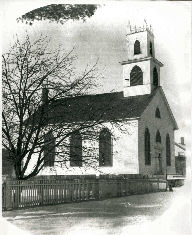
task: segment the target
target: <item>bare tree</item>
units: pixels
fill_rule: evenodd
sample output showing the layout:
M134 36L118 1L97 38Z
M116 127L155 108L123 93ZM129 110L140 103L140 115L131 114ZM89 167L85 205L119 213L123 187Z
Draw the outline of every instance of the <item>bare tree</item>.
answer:
M41 37L32 42L28 36L22 41L17 38L15 43L11 48L9 52L3 55L2 60L3 110L2 114L3 126L3 147L9 151L9 160L13 163L17 179L28 179L38 174L44 166L48 165L49 159L46 155L56 155L54 161L62 166L69 160L69 138L74 134L81 133L85 138L89 139L98 138L95 134L98 127L104 123L107 108L111 109L107 103L98 105L97 108L91 102L84 106L83 101L79 103L79 97L86 94L89 89L96 85L96 81L99 75L97 71L97 63L91 67L87 68L79 75L73 65L76 58L73 54L73 50L67 53L60 49L52 51L49 50L49 40L45 37ZM90 164L98 159L89 157L93 150L94 146L85 146L87 155L83 160ZM27 175L26 173L32 160L34 163L33 167ZM74 107L70 107L72 101ZM85 101L87 96L84 96ZM108 116L110 114L108 109Z

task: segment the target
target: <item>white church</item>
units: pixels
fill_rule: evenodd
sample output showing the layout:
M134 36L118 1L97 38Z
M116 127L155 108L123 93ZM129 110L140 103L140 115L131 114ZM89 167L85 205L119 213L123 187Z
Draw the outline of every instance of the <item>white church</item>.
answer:
M96 134L98 138L86 140L81 133L77 133L69 138L72 147L68 151L70 157L64 169L56 165L52 159L41 172L42 175L54 174L61 175L68 175L113 174L132 174L155 175L175 174L174 137L174 132L178 127L174 117L161 86L160 68L164 65L155 58L154 34L150 28L134 29L127 34L128 46L128 56L127 60L121 62L123 74L119 81L123 83L123 92L108 93L93 95L88 95L71 98L64 100L70 105L59 108L60 113L69 113L65 117L69 122L89 121L93 121L94 117L90 117L90 114L85 115L84 109L90 105L93 109L103 105L112 107L104 113L103 118L104 122L102 127L97 128ZM85 154L82 147L90 143L94 147L92 153L93 157L97 156L93 166L87 165L83 160ZM123 123L123 128L127 130L122 132L116 127L111 125L111 117L117 121ZM78 162L72 159L74 145L78 146ZM50 170L54 168L54 172Z

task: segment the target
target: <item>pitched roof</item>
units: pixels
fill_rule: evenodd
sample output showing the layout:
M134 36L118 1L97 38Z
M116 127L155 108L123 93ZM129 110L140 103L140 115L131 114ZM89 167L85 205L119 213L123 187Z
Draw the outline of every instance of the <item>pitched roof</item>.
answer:
M51 123L58 122L61 120L67 122L78 122L85 121L104 120L108 121L113 120L129 118L133 118L134 119L139 118L154 96L159 88L156 88L151 94L129 97L124 97L122 92L107 93L94 95L87 95L61 99L57 100L53 103L48 111L49 115L49 120Z
M173 114L170 107L164 92L162 88L163 87L159 87L159 90L164 101L166 106L167 106L167 108L169 112L169 114L171 118L174 125L174 130L178 130L178 126Z

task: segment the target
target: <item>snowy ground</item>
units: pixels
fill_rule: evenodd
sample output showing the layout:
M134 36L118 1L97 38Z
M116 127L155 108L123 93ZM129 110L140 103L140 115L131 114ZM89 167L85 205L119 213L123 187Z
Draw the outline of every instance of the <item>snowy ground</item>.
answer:
M170 220L174 212L168 213L171 209L175 211L175 206L172 205L176 197L181 199L184 198L184 187L174 189L174 192L164 192L130 196L99 201L93 201L42 207L28 209L3 212L3 216L12 224L25 231L23 234L36 234L34 235L49 234L70 235L89 234L93 235L96 234L100 235L105 234L115 235L124 234L128 234L133 235L139 229L142 231L137 234L154 234L151 230L155 226L156 234L162 230L161 234L165 234L162 225L162 219L158 219L164 217L165 223L168 227L171 226ZM182 223L182 231L178 235L188 234ZM175 227L170 229L170 231L174 231ZM169 235L176 234L178 233L169 233ZM174 221L178 224L181 221ZM145 230L149 232L144 233ZM159 230L157 226L160 226ZM178 208L178 210L180 205L179 203Z

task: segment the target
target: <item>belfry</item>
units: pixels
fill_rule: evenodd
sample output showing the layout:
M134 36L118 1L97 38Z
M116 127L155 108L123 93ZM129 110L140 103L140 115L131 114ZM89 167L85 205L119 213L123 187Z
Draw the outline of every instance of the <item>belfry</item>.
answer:
M132 30L131 25L129 31L127 35L128 53L127 60L121 62L123 69L123 89L124 97L142 95L146 94L150 94L155 87L160 86L160 68L164 65L155 58L155 54L154 37L151 27L146 26L141 28L134 27Z

